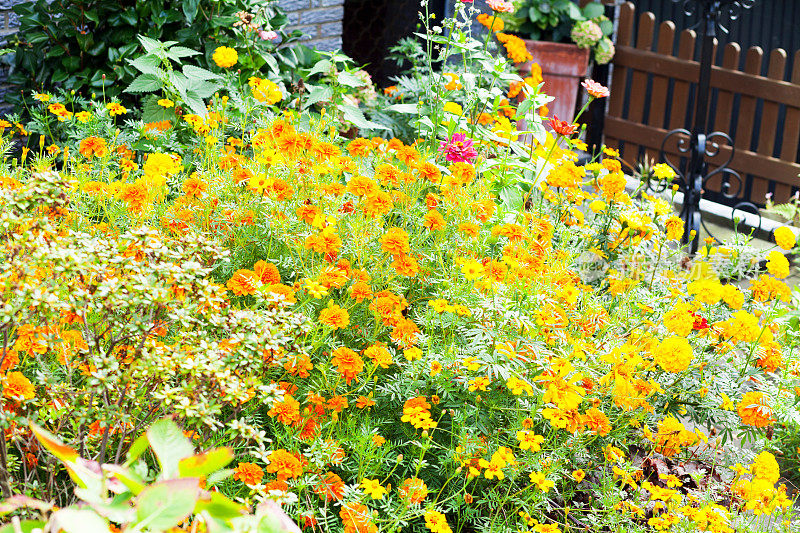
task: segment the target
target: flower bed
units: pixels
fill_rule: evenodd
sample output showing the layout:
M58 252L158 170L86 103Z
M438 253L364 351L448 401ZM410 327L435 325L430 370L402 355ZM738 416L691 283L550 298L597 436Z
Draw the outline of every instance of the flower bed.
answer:
M158 129L123 120L120 109L102 102L63 118L55 147L5 162L2 180L4 259L2 308L4 425L2 489L62 505L72 503L71 482L47 450L67 466L87 507L73 511L98 523L157 530L246 530L236 500L247 505L273 500L306 531L452 531L690 530L735 531L752 513L778 516L772 531L787 529L791 505L767 437L777 419L791 411L798 369L794 337L786 315L788 264L780 252L770 252L767 270L743 288L719 281L741 268L742 249L709 245L691 262L676 243L684 227L666 201L626 192L620 163L612 150L581 167L570 148L571 123L551 122L557 135L540 135L528 145L450 120L447 131L410 144L377 138L343 138L336 114L278 111L260 97L257 82L242 89L229 82L203 115L186 113ZM19 498L5 507L33 520L31 506L63 526L76 516ZM154 526L147 505L162 497L173 513ZM775 237L783 249L794 248L794 235L780 230ZM514 112L536 121L530 102ZM747 451L730 446L734 435L750 444ZM158 418L171 414L184 436ZM440 75L442 85L468 79ZM53 105L54 96L42 95L42 108ZM194 457L193 447L215 451ZM215 474L235 457L232 470ZM154 422L145 440L135 438ZM59 435L61 445L39 425Z

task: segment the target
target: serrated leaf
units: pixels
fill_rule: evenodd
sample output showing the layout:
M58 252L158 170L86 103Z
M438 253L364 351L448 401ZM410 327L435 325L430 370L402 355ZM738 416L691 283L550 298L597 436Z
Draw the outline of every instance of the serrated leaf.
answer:
M337 80L339 84L347 86L354 88L357 88L365 85L364 81L352 74L345 71L341 71L337 76Z
M314 86L311 90L307 99L303 103L303 109L307 108L316 103L330 100L332 98L333 94L332 88L326 85Z
M146 99L142 108L142 120L146 123L159 122L167 120L175 122L177 117L173 108L167 109L157 104L158 98L155 96L151 96ZM129 466L146 450L149 444L145 433L138 438L134 442L129 451L127 457L126 465Z
M140 93L153 92L158 90L162 87L162 83L156 75L150 74L141 74L131 82L124 91L128 93Z
M403 114L416 114L418 111L418 104L393 104L384 109L387 111L392 111Z
M313 76L311 75L322 73L326 73L331 70L332 66L333 66L331 62L327 60L320 60L313 66L307 74L308 77Z
M155 75L159 73L160 61L156 56L145 55L136 58L132 60L128 60L129 64L144 74L151 74Z
M185 65L182 70L184 75L189 79L204 80L219 80L223 77L205 69L191 65Z
M187 47L179 46L174 46L169 49L170 55L179 58L201 55L201 52Z
M167 479L175 477L178 473L178 467L179 461L194 454L193 446L189 440L182 432L175 422L168 418L164 418L151 425L146 432L150 445L158 460L162 470L162 478ZM205 105L200 99L201 112L196 114L205 115ZM185 102L194 110L193 106Z
M338 108L343 114L345 120L350 123L361 129L382 130L389 130L386 126L367 120L360 109L351 105L339 105Z
M156 50L163 49L164 44L159 41L150 38L143 35L138 35L137 37L140 42L147 53L150 53Z
M192 110L193 113L204 117L207 115L207 108L204 101L193 93L187 92L186 96L183 99L183 103Z
M201 99L208 98L214 94L222 85L220 82L215 82L196 80L190 80L187 91L187 95L199 98Z

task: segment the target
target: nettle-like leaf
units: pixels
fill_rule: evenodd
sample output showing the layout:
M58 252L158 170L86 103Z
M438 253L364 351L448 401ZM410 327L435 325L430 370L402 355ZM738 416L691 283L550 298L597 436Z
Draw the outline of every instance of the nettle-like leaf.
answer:
M158 90L162 87L162 83L158 76L154 74L140 74L125 90L125 92L132 93L140 93L153 92Z

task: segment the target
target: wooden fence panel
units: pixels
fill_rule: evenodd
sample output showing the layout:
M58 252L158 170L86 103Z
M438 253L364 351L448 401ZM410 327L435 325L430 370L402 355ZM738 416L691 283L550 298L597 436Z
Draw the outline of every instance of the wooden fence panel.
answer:
M712 116L715 130L731 134L736 148L729 167L746 179L739 197L763 205L767 192L773 192L775 201L784 202L800 187L798 155L800 143L800 50L795 54L789 81L785 81L787 53L779 48L770 52L767 76L761 76L764 53L759 47L752 47L744 53L744 68L740 70L741 49L735 42L725 46L721 65L712 68L711 83L716 109ZM680 34L677 54L673 55L675 25L666 21L656 29L654 16L647 12L640 16L637 35L633 43L633 31L636 14L634 5L628 1L620 7L619 29L608 114L605 120L606 145L620 149L622 158L633 165L642 154L651 157L658 152L668 129L682 128L691 123L690 105L699 77L699 64L695 59L697 35L687 29ZM708 162L712 170L731 155L731 147L721 146L717 156ZM710 192L721 191L721 180L715 179L706 184ZM676 145L664 149L675 158L681 156ZM651 49L657 39L657 50Z

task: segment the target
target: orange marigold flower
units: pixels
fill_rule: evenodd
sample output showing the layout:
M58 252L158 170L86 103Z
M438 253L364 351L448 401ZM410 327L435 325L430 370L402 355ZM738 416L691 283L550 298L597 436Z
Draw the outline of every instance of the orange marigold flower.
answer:
M395 260L390 264L400 276L413 277L417 275L419 271L419 266L417 261L414 257L406 255L402 255L398 256L395 256Z
M400 488L399 493L401 498L408 501L411 504L420 504L428 496L428 489L426 484L419 478L415 477L405 479Z
M344 483L338 475L332 472L327 472L318 485L314 488L314 492L328 501L335 500L342 500L344 493Z
M301 460L296 456L283 449L279 449L272 452L269 456L269 463L267 467L267 472L276 474L278 480L283 481L298 477L303 474L303 466Z
M393 255L405 255L409 253L410 249L408 233L400 228L392 227L379 239L381 243L383 251Z
M744 394L737 406L737 412L741 419L743 424L758 427L763 427L771 424L774 420L773 412L762 392L752 391Z
M351 349L345 347L341 347L332 352L332 364L346 381L349 386L353 380L358 381L357 376L364 368L364 363L362 358Z
M328 307L320 311L319 322L334 329L342 329L348 326L350 322L350 318L348 312L344 309L330 301Z
M35 397L35 388L28 378L24 376L21 372L15 371L8 374L3 385L3 396L13 400L28 400Z
M94 136L90 136L82 140L79 145L79 153L88 159L93 157L102 158L108 154L108 147L105 139Z
M432 231L441 230L445 229L446 225L444 218L441 213L437 210L433 209L428 211L425 215L423 221L423 226L430 229Z
M355 301L360 303L367 299L371 299L373 295L373 291L368 284L362 282L358 282L350 288L350 295Z
M342 506L339 513L344 529L344 533L377 533L378 529L372 520L369 508L360 503L353 502Z
M274 264L261 260L256 262L253 268L254 273L258 276L262 283L267 284L281 284L281 277L277 268Z
M257 464L246 462L239 463L234 471L233 479L240 481L248 485L258 485L261 481L264 474L262 469Z
M236 271L232 277L228 281L226 285L235 295L240 296L255 294L260 284L259 276L253 271L245 269L241 269Z

